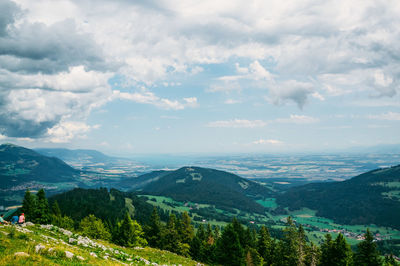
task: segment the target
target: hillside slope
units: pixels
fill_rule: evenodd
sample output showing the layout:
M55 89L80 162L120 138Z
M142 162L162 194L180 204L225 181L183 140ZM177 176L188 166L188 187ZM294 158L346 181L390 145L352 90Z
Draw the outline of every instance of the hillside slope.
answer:
M115 245L106 241L94 240L88 238L52 225L32 225L24 227L16 226L0 226L0 265L126 265L130 264L137 265L199 265L198 263L190 259L182 257L170 252L147 247L143 248L127 248Z
M95 189L88 189L76 188L72 190L55 195L49 198L50 205L55 201L58 202L61 212L70 217L75 221L79 221L89 214L92 214L106 221L116 222L116 220L122 220L127 210L138 222L145 223L150 216L153 210L153 206L145 201L145 199L138 197L133 193L119 191L115 189L109 190L105 188Z
M293 188L277 198L277 203L283 206L287 206L292 210L298 209L305 207L312 209L317 210L317 215L333 219L337 222L345 224L373 224L400 228L400 165L394 167L374 170L360 175L348 180L340 182L322 183L315 183Z
M30 149L10 144L4 144L0 146L0 205L7 206L19 204L26 189L35 190L41 188L45 188L50 194L65 190L73 187L81 185L80 178L80 171L74 169L58 158L44 156Z
M35 181L50 182L48 181L61 182L73 181L75 175L79 173L79 172L68 165L58 158L44 156L32 150L11 144L0 145L0 176L1 180L0 184L0 188L5 188L11 186L15 186L25 182Z
M183 167L177 170L168 173L160 172L161 177L150 176L156 180L143 187L143 192L158 195L167 196L179 201L189 201L210 204L221 207L235 208L260 213L264 213L264 207L254 201L257 198L261 198L269 196L271 191L255 182L248 180L227 172L211 169L196 167Z
M109 161L117 160L117 158L111 157L104 154L98 151L94 150L87 150L81 149L73 150L62 148L38 148L40 149L35 149L35 151L45 156L56 157L64 161L69 162L69 161L74 162L78 162L83 163L87 162L94 163L103 163Z

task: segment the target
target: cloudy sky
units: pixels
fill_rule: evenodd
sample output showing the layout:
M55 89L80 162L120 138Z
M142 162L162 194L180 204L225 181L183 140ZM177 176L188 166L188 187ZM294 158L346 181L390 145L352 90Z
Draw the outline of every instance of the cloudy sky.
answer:
M221 0L188 1L170 0L96 0L0 0L0 142L10 142L30 147L51 147L92 148L116 154L202 152L228 152L326 151L350 147L400 143L400 5L398 0L343 0L249 1Z

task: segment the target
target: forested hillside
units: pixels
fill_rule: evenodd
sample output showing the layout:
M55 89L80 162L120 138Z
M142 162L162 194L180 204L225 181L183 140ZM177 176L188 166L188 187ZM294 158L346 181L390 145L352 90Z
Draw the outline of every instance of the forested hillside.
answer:
M287 206L292 210L299 209L305 207L316 210L318 216L330 218L339 223L346 224L373 224L392 227L400 229L400 165L394 167L374 170L360 175L348 180L340 182L320 183L315 183L293 188L278 197L277 202L283 206Z
M76 189L53 196L49 198L50 205L57 201L59 207L62 213L70 217L75 221L79 221L90 214L92 214L101 219L115 224L117 221L122 219L127 212L140 222L146 222L152 213L153 207L151 204L147 203L145 199L138 197L133 193L123 192L113 189L108 190L107 188L93 189L88 189L76 188ZM163 216L165 220L167 219Z
M57 158L44 156L32 150L10 144L0 145L0 188L4 189L13 186L17 186L25 183L34 181L37 182L64 182L73 181L75 176L80 173L79 172Z
M159 178L151 177L156 180L143 187L143 193L148 193L156 195L168 196L179 201L189 201L201 203L212 204L218 207L227 208L236 208L252 212L261 213L265 211L264 207L254 201L257 199L267 197L272 193L269 189L255 182L227 172L211 169L196 167L184 167L168 173L161 172Z
M372 234L368 230L353 252L343 235L339 234L334 238L328 233L320 247L308 240L304 228L289 217L278 239L272 238L267 227L244 227L235 218L224 227L200 224L195 230L189 215L185 212L177 216L171 212L166 223L160 221L157 209L153 210L146 223L138 223L135 216L126 212L122 219L118 219L115 224L111 224L90 214L79 221L74 221L60 210L56 200L49 206L43 190L40 190L36 196L26 192L22 210L27 214L27 220L39 224L51 224L33 228L20 230L18 225L0 227L0 246L5 252L0 253L0 263L9 264L15 251L23 252L13 256L19 261L30 264L51 262L55 264L75 263L84 264L98 263L98 260L129 263L133 261L134 265L163 263L174 264L191 265L193 261L182 258L187 257L212 265L240 266L245 265L275 265L279 266L294 265L318 265L322 266L339 265L378 265L393 266L398 264L392 255L380 256ZM183 257L157 250L142 248L148 245L158 249L171 251ZM41 243L40 234L52 234L44 237L46 243ZM86 208L87 202L82 202L82 208ZM142 256L151 257L143 260ZM112 246L108 241L115 243ZM19 232L14 232L17 227Z

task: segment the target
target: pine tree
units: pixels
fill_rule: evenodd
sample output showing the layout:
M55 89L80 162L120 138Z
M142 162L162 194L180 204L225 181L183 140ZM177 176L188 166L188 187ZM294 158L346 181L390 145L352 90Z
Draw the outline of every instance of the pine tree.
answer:
M34 222L36 223L45 224L50 222L50 211L48 202L45 194L44 189L40 189L37 194L36 197L36 207L34 217Z
M111 238L111 234L110 233L106 228L103 223L100 219L91 214L90 215L81 220L80 225L79 223L79 228L82 233L82 235L87 236L91 238L98 239L103 239L107 240Z
M304 249L305 244L304 241L304 231L298 230L291 217L287 217L287 227L283 231L284 234L278 246L280 248L278 249L280 253L278 259L283 263L280 265L297 265L299 266L304 265L305 256Z
M335 246L333 254L333 260L335 263L335 265L343 265L345 266L352 265L353 261L352 256L353 258L353 253L351 249L349 244L346 241L346 240L342 234L339 234L336 238L334 242L334 246Z
M320 265L329 265L330 261L334 260L333 259L334 253L334 240L333 242L332 237L330 234L326 234L325 236L325 240L323 242L321 246L321 252Z
M214 237L216 241L220 236L220 230L218 224L216 227L215 225L214 232Z
M162 225L158 213L157 208L153 208L153 210L146 232L146 239L147 239L150 246L155 247L160 247L160 242L162 229Z
M179 228L178 232L182 243L190 244L194 236L194 231L193 226L191 223L191 219L187 212L186 211L182 213L182 217L179 224Z
M311 266L317 266L319 258L320 258L320 251L318 247L319 246L317 246L311 242L311 245L307 247L305 262L306 265Z
M271 265L272 263L272 258L274 247L274 243L270 236L268 229L266 227L262 226L260 230L258 239L257 244L257 250L261 257L263 258L265 265Z
M56 199L52 205L52 214L56 216L61 216L61 211L59 207L59 205Z
M22 211L24 214L26 221L33 221L35 217L36 211L36 199L35 195L32 195L29 190L26 190L23 201L22 206Z
M143 237L144 234L140 225L136 220L132 220L128 212L126 212L124 219L118 223L117 224L116 232L114 236L113 237L114 242L121 245L128 247L144 246L147 245L147 242Z
M217 249L216 253L217 253L218 262L223 265L228 265L233 266L240 265L244 265L245 263L244 251L240 244L240 242L238 234L234 228L232 224L228 224L225 228L220 238L217 243Z
M180 242L180 238L178 232L177 220L175 214L170 214L170 216L165 229L162 233L162 240L161 238L162 243L161 245L163 249L164 249L180 254L180 247L181 249Z
M375 266L382 265L382 262L380 258L379 252L377 251L377 247L375 243L373 241L373 236L369 229L367 229L367 231L365 235L364 234L365 239L357 245L357 252L355 253L355 257L354 259L355 265L366 266Z

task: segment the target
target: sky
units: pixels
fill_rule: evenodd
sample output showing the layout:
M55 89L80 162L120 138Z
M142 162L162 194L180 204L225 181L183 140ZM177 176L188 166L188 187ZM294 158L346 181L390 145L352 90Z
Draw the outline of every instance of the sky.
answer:
M28 147L90 148L113 154L174 153L257 153L330 151L348 148L400 143L400 2L396 0L341 0L251 1L221 0L217 1L141 0L96 0L0 0L0 143L9 142Z

